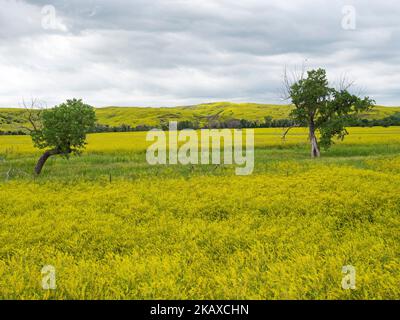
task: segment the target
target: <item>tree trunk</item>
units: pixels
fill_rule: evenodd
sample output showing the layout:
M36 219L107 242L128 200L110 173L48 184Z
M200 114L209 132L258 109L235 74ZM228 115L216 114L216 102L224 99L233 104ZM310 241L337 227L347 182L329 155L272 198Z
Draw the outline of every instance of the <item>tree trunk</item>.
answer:
M60 151L53 149L54 150L49 150L44 153L39 159L34 169L36 174L39 175L41 172L44 165L49 157L55 155L60 154Z
M311 145L311 158L320 157L320 152L316 136L315 135L315 129L314 124L315 123L311 122L309 128L309 137Z

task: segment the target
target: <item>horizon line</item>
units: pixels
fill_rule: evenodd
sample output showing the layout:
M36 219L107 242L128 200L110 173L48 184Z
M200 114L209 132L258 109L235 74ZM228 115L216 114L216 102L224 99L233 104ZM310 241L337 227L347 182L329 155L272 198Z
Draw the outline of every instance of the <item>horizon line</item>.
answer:
M249 102L242 102L220 101L213 101L211 102L204 102L196 104L181 105L171 106L161 106L149 105L145 106L133 105L111 105L97 106L93 105L94 109L117 108L147 108L156 109L167 108L165 109L174 108L186 108L216 104L221 104L226 103L234 105L239 105L248 104L264 106L273 106L286 107L294 105L290 103L288 104L271 103ZM395 108L400 107L400 105L391 105L375 104L376 107ZM12 106L4 107L0 106L0 110L3 109L24 109L24 106ZM32 109L50 109L57 106L59 104L49 107L47 106L42 108L38 107Z

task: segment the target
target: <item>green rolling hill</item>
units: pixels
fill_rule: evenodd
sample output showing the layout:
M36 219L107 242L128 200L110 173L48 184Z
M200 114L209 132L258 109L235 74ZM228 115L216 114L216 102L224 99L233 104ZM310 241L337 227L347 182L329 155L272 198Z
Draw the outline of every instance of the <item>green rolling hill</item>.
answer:
M113 106L96 109L98 123L103 125L114 126L128 125L134 127L142 125L151 126L157 126L161 123L171 120L196 122L203 124L211 120L216 120L220 121L224 120L235 119L258 120L263 122L265 117L270 117L273 119L287 119L292 107L287 105L273 105L267 104L245 103L218 102L190 106L170 107L153 108L145 107L119 107ZM13 132L23 130L22 127L29 126L24 117L25 110L16 108L0 108L0 130ZM371 111L360 116L362 119L382 119L400 112L400 107L387 107L377 106Z

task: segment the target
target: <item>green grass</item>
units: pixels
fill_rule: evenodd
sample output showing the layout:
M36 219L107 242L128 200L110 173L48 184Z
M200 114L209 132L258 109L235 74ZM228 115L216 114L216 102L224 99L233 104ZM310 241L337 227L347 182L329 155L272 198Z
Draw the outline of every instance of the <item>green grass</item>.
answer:
M277 129L256 129L255 169L253 175L241 177L234 175L234 166L182 166L149 166L145 159L144 133L90 134L88 149L81 157L73 157L69 160L55 157L48 161L41 176L35 178L31 173L40 152L34 150L28 137L0 137L0 299L400 299L400 240L399 236L400 220L400 128L350 128L351 135L315 160L310 160L306 131L295 129L283 143ZM41 288L41 267L52 264L56 269L57 289L49 292ZM356 290L344 290L341 286L344 265L353 265L356 269Z
M218 102L216 103L202 104L198 105L167 108L113 107L97 108L96 113L99 123L104 125L117 126L124 124L132 126L144 125L155 126L160 124L160 121L166 121L173 120L182 121L186 120L199 122L201 124L207 123L210 117L220 120L235 119L258 120L262 122L267 115L275 119L287 119L292 107L285 105L274 105L250 103L240 103ZM22 126L30 126L23 118L23 109L0 109L0 130L7 131L16 131ZM385 107L377 106L374 110L362 115L363 118L372 119L381 119L400 111L400 107Z

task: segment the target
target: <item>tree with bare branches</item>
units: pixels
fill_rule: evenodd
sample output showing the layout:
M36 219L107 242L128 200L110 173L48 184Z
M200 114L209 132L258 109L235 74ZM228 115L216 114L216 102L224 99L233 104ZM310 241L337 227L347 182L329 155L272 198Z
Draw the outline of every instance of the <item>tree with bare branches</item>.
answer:
M23 107L25 111L23 117L30 126L31 127L23 126L18 127L27 131L31 133L40 129L40 116L41 112L44 108L43 109L43 104L37 99L32 98L29 102L29 104L24 98L22 102L22 107Z
M368 97L361 98L360 96L351 94L348 90L352 83L347 83L346 79L342 79L338 89L330 88L328 82L325 69L310 70L305 74L304 70L299 74L292 74L290 78L285 69L284 82L284 90L294 106L290 116L295 122L297 126L304 126L308 127L309 135L309 139L311 146L311 158L320 157L320 145L326 149L332 145L334 136L343 140L348 133L345 126L348 121L360 112L368 110L374 106L375 102ZM320 135L319 141L317 138L317 131ZM288 133L287 129L284 136Z
M81 100L73 99L50 109L39 110L32 108L36 105L33 99L31 106L26 108L28 122L31 124L32 128L27 128L30 132L35 147L42 149L47 149L39 159L35 167L35 173L40 174L44 165L50 156L59 155L68 158L71 153L75 154L79 154L86 145L86 134L95 127L95 112L93 107L83 103Z

